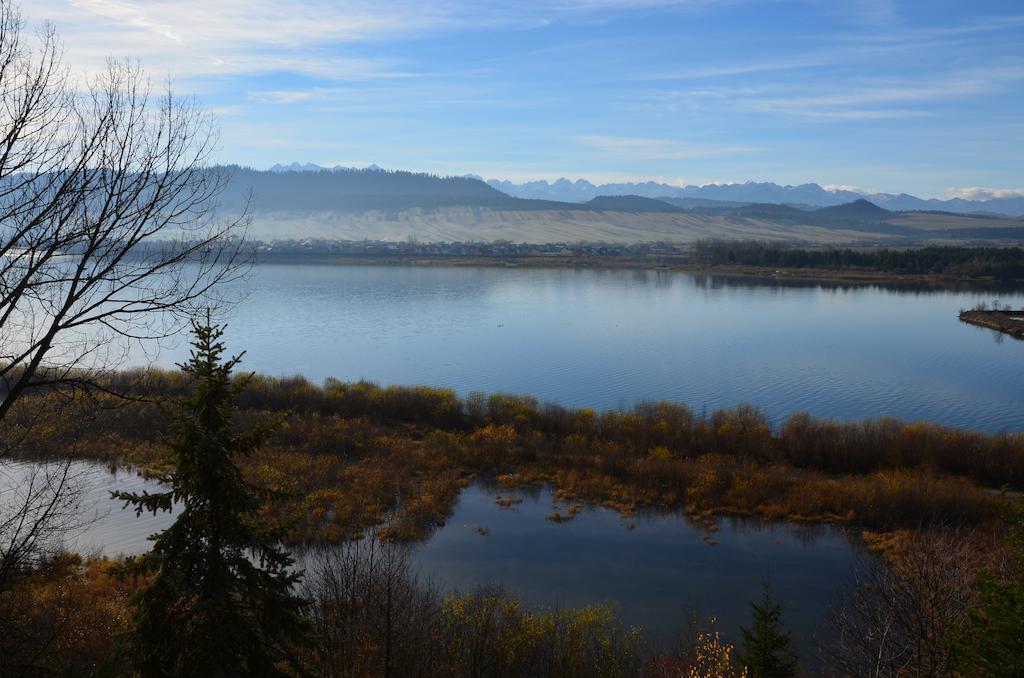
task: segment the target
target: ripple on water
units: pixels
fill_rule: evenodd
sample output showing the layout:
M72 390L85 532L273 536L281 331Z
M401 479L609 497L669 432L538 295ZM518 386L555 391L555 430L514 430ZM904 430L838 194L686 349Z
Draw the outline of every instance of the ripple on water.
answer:
M633 271L506 270L483 268L430 268L258 265L246 289L248 296L233 310L227 337L231 346L247 350L246 368L273 374L303 373L316 381L329 377L451 387L463 395L471 391L522 393L576 407L613 408L645 400L673 400L698 411L748 402L761 406L776 422L801 409L818 416L848 420L887 416L972 428L1024 430L1024 342L994 342L990 333L975 331L956 320L957 311L992 295L954 292L911 293L875 287L837 289L824 286L781 286L765 281L713 279L682 273L637 274ZM160 357L168 367L185 352L181 346ZM1024 295L1003 295L1006 303L1024 304Z

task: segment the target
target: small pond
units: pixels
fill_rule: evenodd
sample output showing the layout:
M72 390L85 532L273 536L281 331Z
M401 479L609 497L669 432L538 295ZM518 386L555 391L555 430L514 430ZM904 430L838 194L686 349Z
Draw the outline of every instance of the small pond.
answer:
M720 630L735 641L739 625L749 621L748 601L758 598L764 579L769 579L805 657L811 657L815 633L821 634L827 606L834 601L861 549L847 530L832 526L721 519L709 545L704 526L695 525L672 513L643 514L628 519L605 507L584 507L571 521L558 523L547 518L556 506L566 512L547 489L512 493L523 501L507 508L496 503L498 492L477 483L463 491L448 522L412 550L418 573L443 591L499 584L529 605L568 606L607 602L613 604L627 623L643 626L654 638L667 641L685 625L688 610L718 617ZM167 514L138 516L109 497L109 490L139 491L157 486L128 470L113 472L101 464L76 463L73 469L83 488L82 514L95 518L68 545L81 553L132 554L148 548L147 536L170 524ZM10 500L13 485L33 468L26 464L6 464L0 472L0 497Z

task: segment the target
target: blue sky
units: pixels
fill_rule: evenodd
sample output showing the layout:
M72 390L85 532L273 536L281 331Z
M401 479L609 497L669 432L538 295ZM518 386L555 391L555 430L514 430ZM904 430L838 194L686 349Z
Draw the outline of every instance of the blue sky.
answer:
M294 161L409 169L513 179L584 177L594 181L654 179L678 184L740 181L815 182L938 197L1024 191L1024 3L951 0L918 1L556 0L551 2L305 0L21 0L29 21L52 20L63 37L70 64L82 70L97 68L108 55L137 57L156 80L171 75L179 92L196 94L220 119L221 160L259 167Z

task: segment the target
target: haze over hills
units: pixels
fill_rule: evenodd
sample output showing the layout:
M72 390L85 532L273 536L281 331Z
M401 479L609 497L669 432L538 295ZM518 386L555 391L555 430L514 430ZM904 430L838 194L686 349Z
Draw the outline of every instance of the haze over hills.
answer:
M309 169L302 165L294 164L264 171L233 166L226 167L231 179L220 197L221 208L228 213L238 213L245 207L255 214L282 213L315 213L356 214L374 210L389 213L413 209L434 209L457 206L500 210L531 211L569 208L576 209L589 209L582 206L550 201L512 197L475 178L386 170L373 166L363 169L342 167Z
M1015 216L1024 215L1024 197L999 198L987 200L968 200L957 198L947 200L924 199L904 193L879 193L869 194L843 189L829 190L816 183L796 185L780 185L770 182L756 182L679 186L656 182L595 184L583 179L572 181L563 178L551 183L543 180L516 184L508 181L488 180L488 184L505 193L517 197L576 202L585 202L597 196L631 194L649 198L699 199L732 202L758 203L801 204L817 206L831 206L864 199L890 210L931 210L961 213L994 213Z
M339 240L404 240L412 238L425 242L508 241L538 243L579 241L638 242L661 240L683 242L706 238L778 240L827 243L870 244L983 241L1024 241L1024 220L982 215L890 210L851 192L830 192L805 188L800 192L773 185L749 184L738 197L756 198L773 186L794 200L787 202L715 199L703 197L652 197L636 194L603 194L581 203L510 196L479 178L436 175L372 168L330 168L293 164L266 171L229 167L231 179L221 200L224 213L237 213L247 206L252 217L251 235L264 240L315 238ZM819 206L810 201L822 192L832 195L832 204ZM729 195L728 187L705 187L717 189L714 195ZM836 205L837 198L852 198Z
M781 185L771 182L754 182L679 186L656 182L618 183L595 184L585 179L570 180L563 177L551 183L545 180L516 183L504 180L484 180L481 176L469 174L459 178L481 181L510 197L557 202L586 203L598 197L631 195L664 200L673 199L672 204L686 209L700 205L696 201L710 201L742 204L753 203L795 204L821 207L838 205L864 199L893 211L926 210L960 213L988 213L1015 216L1024 215L1024 196L973 200L954 198L945 200L921 198L904 193L866 193L845 189L830 189L816 183ZM276 173L323 171L337 173L386 172L375 164L362 168L340 166L326 167L310 163L293 162L287 165L275 164L268 171Z
M228 210L237 210L251 197L251 209L255 212L325 211L358 212L374 209L401 209L459 205L500 206L514 199L481 181L460 177L441 177L429 174L398 171L387 171L374 167L363 169L337 168L313 170L294 164L287 169L261 171L229 166L231 179L221 200Z

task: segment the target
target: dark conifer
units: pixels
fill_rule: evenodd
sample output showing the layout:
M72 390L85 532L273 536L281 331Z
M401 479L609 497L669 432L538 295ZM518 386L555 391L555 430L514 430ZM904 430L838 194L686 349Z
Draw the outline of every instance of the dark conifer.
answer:
M153 536L151 551L126 563L123 573L147 579L135 599L134 629L127 643L128 660L140 676L291 676L300 668L296 650L304 645L309 634L302 613L306 602L293 593L301 578L290 555L278 546L278 534L260 527L258 512L267 494L247 483L236 462L262 446L278 422L268 422L238 434L232 425L233 401L243 382L231 378L241 355L224 360L223 328L211 325L208 317L205 324L195 323L192 358L180 367L195 383L194 394L168 409L173 429L166 442L172 454L174 469L162 479L169 489L158 493L115 493L116 497L136 507L137 513L179 510L173 525Z
M750 678L788 678L797 675L798 659L792 648L791 634L785 630L781 622L781 605L773 600L769 586L765 584L761 603L750 602L753 614L751 628L741 628L743 643L742 651L738 655L739 663L746 668Z

